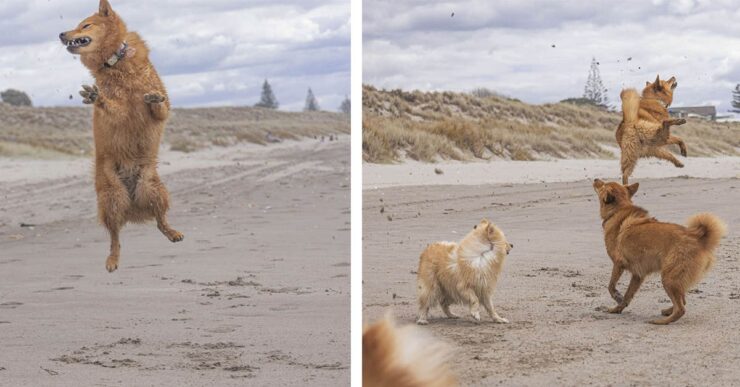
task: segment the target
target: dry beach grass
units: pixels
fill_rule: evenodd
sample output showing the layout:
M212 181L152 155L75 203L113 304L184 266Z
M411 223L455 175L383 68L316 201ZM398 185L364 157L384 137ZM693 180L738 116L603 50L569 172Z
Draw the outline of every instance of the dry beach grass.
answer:
M286 112L247 107L219 107L212 108L174 109L165 133L165 143L170 149L188 152L211 146L226 146L244 142L264 144L267 132L281 139L298 139L303 137L326 136L337 134L348 134L350 130L348 115L328 112ZM92 151L92 110L86 107L73 108L69 107L16 107L0 103L0 156L28 156L36 158L63 155L89 155Z

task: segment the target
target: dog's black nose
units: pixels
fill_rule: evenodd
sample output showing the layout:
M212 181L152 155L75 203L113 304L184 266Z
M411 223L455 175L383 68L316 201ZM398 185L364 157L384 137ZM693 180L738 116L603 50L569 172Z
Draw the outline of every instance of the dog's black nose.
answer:
M60 40L64 41L65 39L65 33L63 32L64 33L60 33L59 36Z
M510 246L513 250L514 245L512 244L510 244Z

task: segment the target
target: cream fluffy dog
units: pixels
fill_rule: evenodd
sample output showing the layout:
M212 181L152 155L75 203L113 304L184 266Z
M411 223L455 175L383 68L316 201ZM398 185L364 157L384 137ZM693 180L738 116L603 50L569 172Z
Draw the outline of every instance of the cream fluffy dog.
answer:
M417 285L419 304L418 324L427 324L429 309L439 304L448 318L458 318L449 309L450 305L457 303L469 306L470 314L476 321L480 321L480 305L482 304L495 323L509 323L506 319L499 316L492 305L492 296L506 256L514 246L506 241L504 233L487 219L483 219L479 224L458 243L446 242L439 242L429 245L421 254L418 272Z

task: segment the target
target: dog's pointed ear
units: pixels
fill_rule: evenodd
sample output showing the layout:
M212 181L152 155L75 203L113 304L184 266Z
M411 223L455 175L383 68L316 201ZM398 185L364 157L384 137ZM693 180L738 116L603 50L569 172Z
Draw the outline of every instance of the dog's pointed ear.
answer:
M634 195L637 191L639 187L639 183L634 183L630 185L627 185L626 187L630 195L630 197L634 196Z
M662 88L662 86L660 82L659 75L655 77L657 78L656 79L653 85L654 89L657 90L661 90Z
M99 9L99 15L101 16L108 17L113 11L111 6L108 0L100 0Z
M646 81L646 87L651 85L652 84L648 81Z
M677 86L678 85L676 80L675 76L672 76L668 81L670 84L671 90L674 90Z

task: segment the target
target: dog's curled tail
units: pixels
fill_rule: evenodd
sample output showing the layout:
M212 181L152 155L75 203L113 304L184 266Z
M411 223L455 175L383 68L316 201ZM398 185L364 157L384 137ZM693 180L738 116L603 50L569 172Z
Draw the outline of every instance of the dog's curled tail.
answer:
M623 122L628 125L635 123L638 119L640 96L638 92L632 88L628 88L630 89L625 89L620 93L620 97L622 102Z
M705 248L711 251L719 245L721 238L725 236L727 229L725 223L716 216L710 213L699 213L688 219L687 224L689 231L695 233Z
M413 326L398 327L388 314L384 319L365 327L362 340L363 361L363 385L369 387L394 386L423 387L454 387L459 385L456 380L446 364L452 352L446 345L430 337L426 333Z

